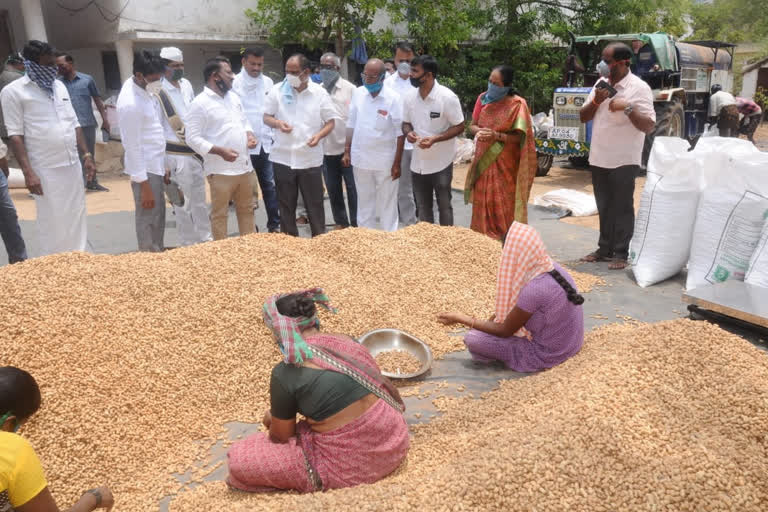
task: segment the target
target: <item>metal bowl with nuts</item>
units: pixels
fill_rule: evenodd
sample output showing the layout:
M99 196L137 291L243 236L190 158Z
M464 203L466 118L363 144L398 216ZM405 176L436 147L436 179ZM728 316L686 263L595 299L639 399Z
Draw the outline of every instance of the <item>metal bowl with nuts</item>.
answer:
M433 361L433 355L428 345L416 337L398 329L387 328L370 331L359 338L359 342L366 347L374 358L386 352L404 352L420 362L419 370L407 372L397 371L393 372L382 369L382 374L390 378L407 379L421 376L431 369Z

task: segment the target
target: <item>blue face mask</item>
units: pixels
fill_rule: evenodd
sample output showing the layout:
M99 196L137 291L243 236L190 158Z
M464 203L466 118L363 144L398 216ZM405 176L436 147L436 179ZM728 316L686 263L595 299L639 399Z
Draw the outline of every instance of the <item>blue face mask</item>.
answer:
M383 85L384 75L381 75L378 81L372 84L365 83L363 84L369 93L374 94L378 93L382 89Z
M506 96L509 92L511 88L509 86L503 87L494 84L488 81L488 87L487 91L482 100L482 104L486 104L494 102L499 100Z

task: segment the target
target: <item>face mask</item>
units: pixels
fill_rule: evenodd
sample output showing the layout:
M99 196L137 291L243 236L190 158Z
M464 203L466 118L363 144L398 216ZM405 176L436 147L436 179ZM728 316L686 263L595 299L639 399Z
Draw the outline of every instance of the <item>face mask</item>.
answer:
M398 73L402 76L403 75L409 75L410 73L410 69L411 69L410 65L407 61L403 61L398 64L397 69Z
M231 88L232 87L223 80L224 79L220 79L215 81L216 86L217 86L222 94L226 94Z
M182 69L173 69L171 77L171 81L175 82L181 80L182 77L183 79L184 74L184 70Z
M152 82L148 82L145 88L146 91L150 94L158 94L162 89L162 84L161 80L157 80Z
M339 76L339 72L335 70L329 69L321 69L320 74L322 81L323 87L329 88L336 80Z
M372 84L365 83L363 84L367 91L372 94L375 94L382 90L383 84L384 75L381 75L378 81Z
M603 60L602 60L597 64L596 69L597 71L601 77L606 78L610 75L610 66Z
M510 87L504 87L488 82L488 88L486 93L482 100L483 104L491 103L499 100L506 96L510 90Z
M297 75L290 74L286 74L286 81L294 88L298 88L300 87L302 83L301 78Z
M421 76L416 78L412 77L411 76L410 81L413 87L419 87L421 86L423 82L424 74Z

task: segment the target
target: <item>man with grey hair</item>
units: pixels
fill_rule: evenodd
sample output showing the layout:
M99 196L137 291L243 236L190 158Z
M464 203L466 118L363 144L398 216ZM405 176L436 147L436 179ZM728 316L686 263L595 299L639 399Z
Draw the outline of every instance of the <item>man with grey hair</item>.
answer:
M405 137L401 130L403 115L403 103L398 93L389 87L383 87L386 74L384 62L376 58L368 60L362 73L363 85L356 90L350 107L344 161L354 165L354 173L360 199L358 218L359 227L376 228L378 216L380 228L385 231L395 231L398 227L398 194L401 171L401 162Z
M327 52L320 59L320 73L323 86L329 94L333 103L341 118L335 125L333 131L323 140L324 160L323 172L335 225L339 228L345 228L350 226L357 226L357 195L354 178L353 170L348 161L343 161L346 137L346 129L351 99L356 89L354 85L340 76L340 58L332 52ZM345 206L342 179L346 187L349 217Z

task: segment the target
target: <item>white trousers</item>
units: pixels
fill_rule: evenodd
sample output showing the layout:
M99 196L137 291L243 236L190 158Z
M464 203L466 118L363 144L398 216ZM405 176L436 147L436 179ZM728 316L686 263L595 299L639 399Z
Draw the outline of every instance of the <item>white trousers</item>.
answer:
M378 216L381 229L385 231L396 231L398 227L398 200L399 180L392 180L390 171L381 171L371 170L354 167L353 171L358 198L357 219L358 227L377 229L376 219Z
M205 179L202 164L194 157L178 155L167 155L166 163L171 170L172 179L176 181L185 197L184 206L173 206L174 215L181 246L187 246L212 240L211 227L208 207L206 203L206 190Z
M79 162L68 166L49 168L34 168L40 179L43 195L35 195L36 205L36 223L40 242L41 256L72 251L85 251L87 242L86 208L82 166Z

